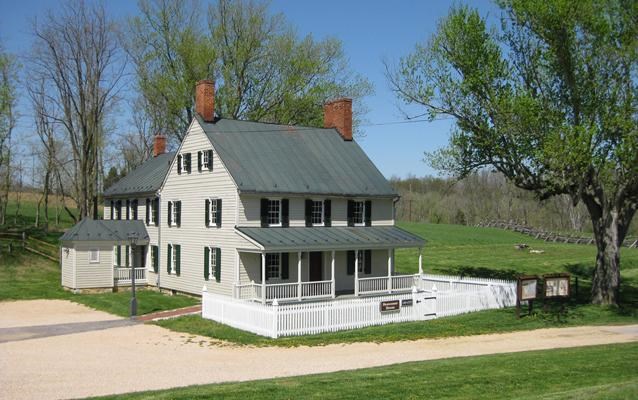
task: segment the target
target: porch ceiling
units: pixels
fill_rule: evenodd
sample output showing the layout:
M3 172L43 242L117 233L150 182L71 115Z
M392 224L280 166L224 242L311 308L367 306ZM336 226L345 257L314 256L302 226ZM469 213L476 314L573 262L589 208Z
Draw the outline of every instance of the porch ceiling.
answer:
M241 227L235 229L257 242L266 251L300 251L333 250L376 249L415 247L422 247L426 241L420 237L394 226L374 226L372 227L311 227L277 228Z

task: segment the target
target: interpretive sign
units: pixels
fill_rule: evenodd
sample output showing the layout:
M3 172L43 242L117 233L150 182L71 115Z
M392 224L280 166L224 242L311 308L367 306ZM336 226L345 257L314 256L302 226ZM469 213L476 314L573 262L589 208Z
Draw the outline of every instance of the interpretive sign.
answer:
M543 275L545 283L545 298L570 297L570 274L564 273L557 274L553 274Z
M518 318L520 318L521 304L522 301L526 301L528 306L528 314L531 314L533 307L533 301L537 298L538 276L534 275L519 276L517 283L516 313Z
M400 301L398 300L392 300L388 301L384 301L380 302L380 312L384 313L389 312L395 312L400 310Z

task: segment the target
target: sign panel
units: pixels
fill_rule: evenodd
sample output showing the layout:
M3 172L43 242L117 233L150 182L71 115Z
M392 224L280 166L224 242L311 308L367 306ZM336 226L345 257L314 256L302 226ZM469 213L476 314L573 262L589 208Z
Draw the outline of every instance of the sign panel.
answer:
M555 275L550 275L544 276L545 282L545 298L562 297L570 297L570 274L557 274Z
M537 295L537 279L530 279L526 280L521 280L521 293L520 300L531 300L536 299Z
M380 312L384 313L385 312L395 312L400 310L400 301L398 300L392 300L388 301L384 301L380 302Z
M401 302L401 307L412 306L413 304L413 300L411 299L403 299Z

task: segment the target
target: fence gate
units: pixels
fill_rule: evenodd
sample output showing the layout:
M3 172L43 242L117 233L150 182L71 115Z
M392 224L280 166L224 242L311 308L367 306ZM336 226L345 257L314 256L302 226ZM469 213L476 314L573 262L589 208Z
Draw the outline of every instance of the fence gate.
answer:
M416 304L411 305L414 307L417 320L423 320L436 318L436 297L430 292L420 291L414 295L414 301Z

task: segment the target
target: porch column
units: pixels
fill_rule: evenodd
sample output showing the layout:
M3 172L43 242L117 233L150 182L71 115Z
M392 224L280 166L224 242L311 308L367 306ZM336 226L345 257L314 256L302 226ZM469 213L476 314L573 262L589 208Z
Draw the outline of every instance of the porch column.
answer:
M239 290L238 286L241 285L240 261L240 255L239 251L236 250L236 254L235 277L235 285L233 289L235 299L240 297Z
M298 278L298 289L297 287L298 293L298 300L301 301L302 297L302 289L301 278L302 258L302 252L298 252L297 272Z
M391 293L393 288L392 287L392 249L388 249L387 267L388 279L388 292Z
M419 271L419 275L421 275L423 274L422 261L422 248L419 248L419 254L418 263Z
M355 256L354 275L354 292L355 296L358 296L359 292L358 272L358 251L360 250L355 250Z
M266 286L265 282L266 278L266 255L265 253L261 253L261 275L262 279L261 286L261 292L262 304L265 304L266 300Z
M336 281L335 276L335 252L334 249L331 253L331 281L332 279L331 286L331 294L332 298L335 298Z

